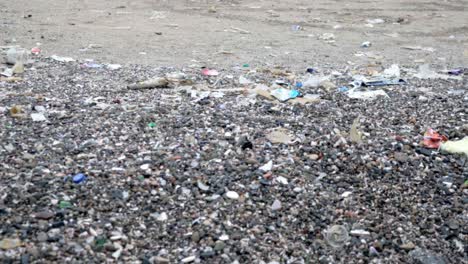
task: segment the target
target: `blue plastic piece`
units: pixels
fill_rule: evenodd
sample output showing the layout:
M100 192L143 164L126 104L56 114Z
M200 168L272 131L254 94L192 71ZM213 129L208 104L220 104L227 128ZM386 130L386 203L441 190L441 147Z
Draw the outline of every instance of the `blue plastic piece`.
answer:
M300 92L296 90L291 90L289 94L290 98L292 99L298 97L300 94Z
M86 180L86 178L87 178L85 174L81 173L79 173L74 176L73 177L73 182L78 184Z
M349 88L345 86L342 86L338 88L338 91L341 92L346 92L350 89Z

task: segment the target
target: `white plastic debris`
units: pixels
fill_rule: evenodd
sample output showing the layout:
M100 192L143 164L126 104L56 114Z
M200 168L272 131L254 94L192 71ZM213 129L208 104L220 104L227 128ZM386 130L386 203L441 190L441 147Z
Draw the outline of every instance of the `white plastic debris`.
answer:
M418 73L414 74L414 77L421 79L442 79L446 80L449 79L462 80L462 77L460 76L454 76L442 74L437 73L437 72L430 68L429 64L419 65L419 69Z
M385 91L381 90L360 91L359 91L351 90L347 94L349 98L357 99L370 100L374 99L380 96L383 96L387 98L389 97L387 93Z
M47 120L43 113L31 113L31 117L34 122L42 122Z
M345 198L349 197L352 193L351 191L347 191L343 193L342 192L341 197Z
M225 234L224 234L220 236L219 239L221 241L225 241L229 240L229 236Z
M280 183L284 185L287 185L288 183L288 179L282 176L277 176L275 180Z
M361 47L366 48L370 47L372 45L370 41L366 41L362 43L361 46Z
M167 213L163 212L164 213L154 213L150 215L152 217L156 219L157 221L162 222L166 221L168 220L168 216Z
M458 153L459 154L465 154L465 155L468 159L468 137L466 137L461 140L455 141L448 141L441 144L441 150L454 154Z
M303 82L303 88L316 88L320 86L322 82L327 81L331 78L328 76L317 76L313 75L315 76L310 76L307 80Z
M267 172L272 170L273 166L273 161L270 160L269 162L259 168L259 170L264 171L262 172Z
M389 68L385 69L383 75L386 77L390 77L399 78L400 76L400 69L398 64L394 64Z
M71 62L76 61L73 58L69 57L64 57L56 55L52 55L50 58L56 61L63 62Z
M182 263L189 263L195 261L196 257L194 256L191 256L187 257L181 260Z
M116 70L121 68L122 66L119 64L109 64L105 66L110 70Z
M377 19L367 19L366 22L370 24L381 24L385 22L386 21L380 18L375 18Z
M249 80L243 76L240 76L239 78L239 82L241 85L245 85L252 84L252 81Z
M350 233L351 235L360 236L369 236L370 234L371 233L367 231L362 229L358 229L354 230L351 230Z

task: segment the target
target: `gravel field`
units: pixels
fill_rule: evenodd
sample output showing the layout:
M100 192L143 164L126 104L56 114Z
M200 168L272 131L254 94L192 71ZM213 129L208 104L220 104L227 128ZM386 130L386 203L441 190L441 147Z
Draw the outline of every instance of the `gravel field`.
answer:
M0 263L257 263L396 263L441 264L468 263L468 151L462 140L468 136L468 36L465 16L468 1L345 1L257 1L71 1L32 1L0 2L0 37L0 166ZM383 86L367 86L364 77L386 82ZM22 46L28 52L27 56L7 56ZM278 100L278 93L287 91L288 100ZM143 89L145 79L159 82ZM450 150L449 144L460 146L461 151ZM429 128L441 134L429 135ZM369 47L360 46L365 41L371 42Z

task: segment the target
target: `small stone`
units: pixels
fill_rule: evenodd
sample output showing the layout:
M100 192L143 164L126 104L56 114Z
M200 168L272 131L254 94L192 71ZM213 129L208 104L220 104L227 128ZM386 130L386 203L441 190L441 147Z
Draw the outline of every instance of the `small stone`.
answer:
M39 242L43 242L47 241L48 237L46 233L44 232L39 232L36 237L36 238Z
M239 199L239 194L237 192L233 191L229 191L227 192L226 193L226 197L230 199L236 200Z
M154 259L154 263L157 264L169 264L170 262L170 260L166 258L164 258L160 256L156 256Z
M38 219L44 220L48 220L54 217L55 215L55 213L51 211L49 211L45 210L47 211L42 211L35 214L35 217Z
M211 188L209 186L200 181L197 181L197 186L200 190L205 191L207 191Z
M448 221L448 225L450 229L455 230L459 229L459 224L457 220L453 219L452 219Z
M196 257L194 256L190 256L188 257L187 257L181 260L183 264L184 263L189 263L195 261Z
M281 209L282 207L282 205L280 201L276 199L275 200L272 205L271 207L272 211L276 211Z
M200 240L200 233L196 231L194 233L193 231L191 238L193 242L198 243Z
M315 161L318 160L320 156L317 154L311 154L307 156L309 157L308 158Z
M445 264L446 262L443 257L439 256L428 250L424 250L420 248L418 248L409 252L409 256L414 260L413 264Z
M168 216L167 213L163 212L164 213L154 213L150 215L158 221L161 222L163 222L168 220Z
M409 242L401 245L400 246L401 249L409 251L415 248L415 244L413 242Z
M406 154L404 153L398 152L394 154L395 160L396 160L402 163L407 162L409 160L409 156Z
M16 248L20 246L21 246L21 242L19 239L15 238L11 239L12 238L6 238L0 241L0 249L7 250Z
M223 241L219 240L217 241L216 242L214 248L215 251L222 251L225 247L225 243Z
M422 95L421 94L418 98L419 101L423 102L427 102L429 99L426 97Z

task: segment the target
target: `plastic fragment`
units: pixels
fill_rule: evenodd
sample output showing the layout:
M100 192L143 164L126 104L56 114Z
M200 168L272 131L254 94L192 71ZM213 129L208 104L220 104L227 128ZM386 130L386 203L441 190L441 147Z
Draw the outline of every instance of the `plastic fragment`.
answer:
M440 148L440 149L449 153L456 154L464 154L468 159L468 137L466 137L461 140L455 141L448 141L441 143Z
M85 181L87 179L86 175L82 173L79 173L75 175L72 180L73 180L73 182L78 184Z
M282 88L279 88L272 91L271 90L271 95L279 100L283 102L297 97L300 95L300 92L296 90L290 90Z
M219 74L219 72L217 70L205 68L206 69L203 69L201 73L202 73L203 76L218 76Z
M434 149L438 149L441 145L441 143L447 141L448 139L446 136L442 135L441 135L433 130L433 129L430 128L425 132L423 140L423 145L427 148Z

